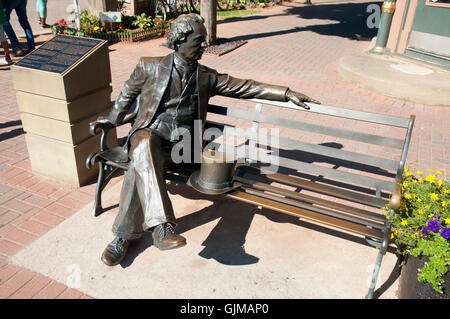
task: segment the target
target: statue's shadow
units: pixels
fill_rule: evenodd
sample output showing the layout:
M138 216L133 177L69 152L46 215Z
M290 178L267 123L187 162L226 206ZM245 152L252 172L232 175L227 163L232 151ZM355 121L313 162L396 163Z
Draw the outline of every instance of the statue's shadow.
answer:
M259 258L250 254L245 252L244 246L246 236L254 216L257 208L253 205L231 200L224 195L206 195L198 192L185 184L171 181L166 185L170 194L177 194L185 198L195 200L208 200L213 204L193 213L177 218L177 225L176 229L177 233L181 234L213 221L219 220L216 225L202 244L204 246L203 250L199 252L199 256L208 259L214 259L220 263L228 265L244 265L257 263ZM140 253L149 248L153 245L152 237L150 232L146 232L139 240L133 241L126 258L121 264L122 267L128 267ZM187 238L187 243L189 246L189 238Z
M177 194L185 198L195 200L209 200L213 204L193 213L177 218L177 233L181 234L216 220L219 220L202 244L203 248L198 255L207 259L213 259L222 264L229 265L247 265L259 262L259 257L246 252L245 247L246 237L255 214L261 215L273 222L280 223L288 223L328 233L332 235L366 244L362 239L317 225L310 224L294 216L283 214L267 209L259 209L254 205L231 199L225 195L207 195L200 193L183 183L170 181L167 186L169 194ZM146 232L140 239L132 242L126 257L120 265L125 268L133 264L134 259L147 249L155 249L150 231ZM189 246L189 237L186 242Z

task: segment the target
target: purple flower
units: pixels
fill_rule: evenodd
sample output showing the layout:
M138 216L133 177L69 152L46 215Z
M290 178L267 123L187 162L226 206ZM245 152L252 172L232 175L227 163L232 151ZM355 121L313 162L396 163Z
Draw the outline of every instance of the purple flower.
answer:
M430 218L432 219L440 219L441 217L441 215L435 215Z
M443 238L445 239L449 239L450 237L450 228L443 228L440 233Z
M428 229L429 228L425 227L422 229L422 236L426 236L428 233Z
M435 232L439 230L440 228L440 224L439 222L435 220L432 220L428 222L428 229L433 232Z

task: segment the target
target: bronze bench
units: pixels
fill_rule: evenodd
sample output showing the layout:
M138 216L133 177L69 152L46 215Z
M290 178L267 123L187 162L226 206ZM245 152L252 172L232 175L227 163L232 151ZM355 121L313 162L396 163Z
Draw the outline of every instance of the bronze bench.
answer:
M368 243L379 250L367 298L373 298L374 291L383 257L388 249L390 237L390 217L400 205L401 179L411 138L415 115L405 118L308 103L310 110L305 110L289 102L277 102L262 100L242 100L220 97L221 104L235 105L231 107L211 105L208 110L208 126L218 129L222 136L215 135L209 146L213 145L218 150L236 152L239 158L233 182L237 188L225 195L231 198L283 213L291 215L365 238ZM92 135L100 128L102 134L100 150L91 154L86 161L89 168L98 161L100 168L92 216L96 216L102 211L101 200L101 191L115 170L127 170L127 164L108 161L98 154L109 152L106 143L106 136L111 126L96 122L89 127ZM166 171L167 179L187 182L192 171ZM136 115L136 110L120 124L131 123ZM224 137L235 136L231 144ZM273 134L276 130L280 130L280 134Z

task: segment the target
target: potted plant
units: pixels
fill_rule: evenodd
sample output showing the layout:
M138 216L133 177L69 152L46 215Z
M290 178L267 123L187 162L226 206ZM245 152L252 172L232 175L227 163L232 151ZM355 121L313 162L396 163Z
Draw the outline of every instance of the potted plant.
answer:
M412 168L405 168L402 183L402 197L400 207L392 217L391 240L397 247L397 251L404 259L402 270L399 282L399 298L448 298L450 294L450 274L449 270L450 260L450 179L446 178L445 169L436 171L429 169L426 173Z
M145 12L140 15L138 17L137 15L134 21L132 23L133 26L137 26L138 27L142 30L147 30L151 29L154 25L154 24L153 20L151 16L146 16Z

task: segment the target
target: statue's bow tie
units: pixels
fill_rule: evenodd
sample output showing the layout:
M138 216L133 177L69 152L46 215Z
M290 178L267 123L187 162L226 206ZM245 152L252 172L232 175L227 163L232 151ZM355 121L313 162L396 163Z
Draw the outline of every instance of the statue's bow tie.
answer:
M187 63L176 58L175 58L174 62L177 69L178 70L183 73L191 73L195 71L197 67L198 63L195 61L194 63L190 64Z
M189 73L187 74L194 72L196 69L197 65L188 65L175 63L176 67L182 74Z

